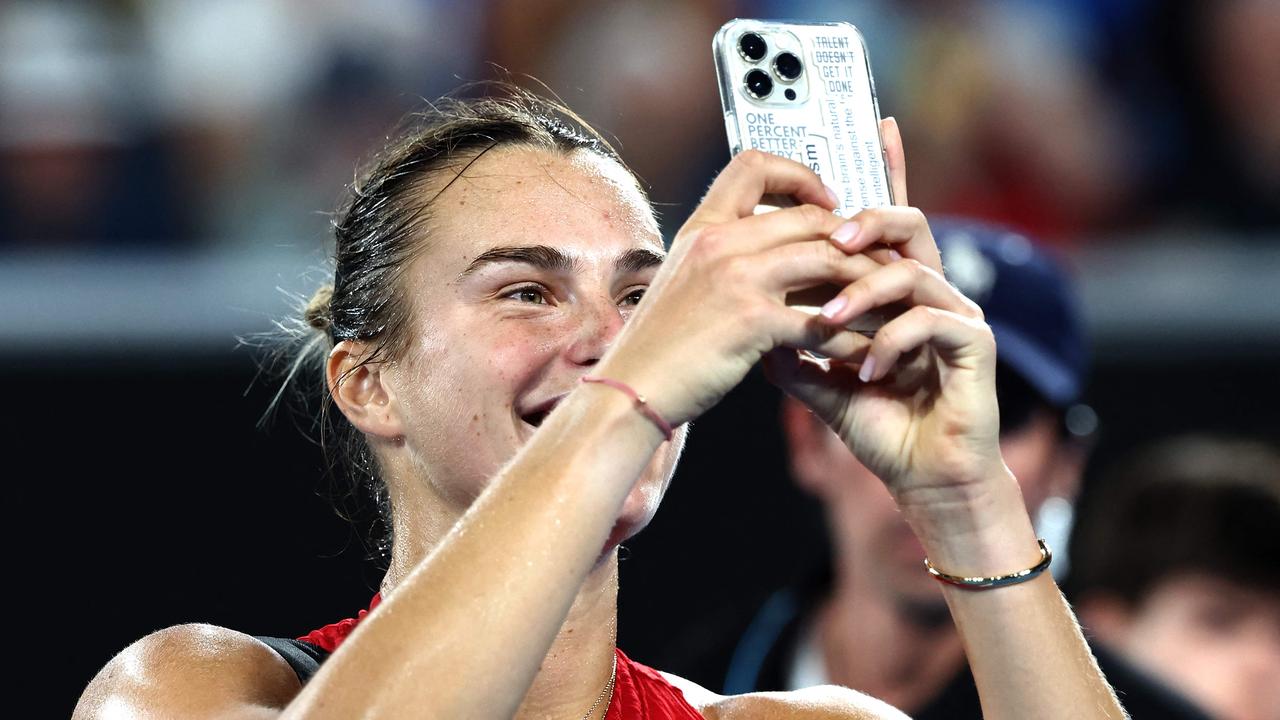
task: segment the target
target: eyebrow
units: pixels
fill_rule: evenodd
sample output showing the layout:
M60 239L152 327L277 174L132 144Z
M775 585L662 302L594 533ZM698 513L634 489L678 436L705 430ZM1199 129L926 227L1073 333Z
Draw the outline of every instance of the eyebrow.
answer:
M557 248L542 245L530 246L506 246L493 248L479 254L459 275L457 279L461 280L477 272L485 266L500 263L518 263L553 272L573 272L581 267L580 262ZM615 263L615 270L632 274L662 264L665 255L648 249L632 249L623 254Z

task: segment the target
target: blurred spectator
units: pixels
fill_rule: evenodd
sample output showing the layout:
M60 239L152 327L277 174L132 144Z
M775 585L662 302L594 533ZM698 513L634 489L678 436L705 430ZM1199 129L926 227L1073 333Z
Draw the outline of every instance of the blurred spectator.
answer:
M1098 494L1083 508L1072 545L1074 562L1071 586L1082 621L1093 635L1147 670L1181 690L1223 720L1273 720L1280 717L1280 452L1259 442L1181 436L1138 452L1103 475Z
M71 245L106 244L111 246L181 242L187 235L188 225L170 190L172 174L167 153L154 134L136 39L131 38L119 18L90 3L0 3L0 245L35 245L46 249Z
M1118 63L1131 82L1126 87L1139 97L1134 122L1149 127L1155 155L1149 190L1168 224L1209 226L1272 235L1280 230L1280 4L1272 0L1178 0L1148 5L1144 34L1125 45Z
M336 189L349 182L362 155L409 110L477 75L484 5L433 0L382 0L356 4L327 0L134 0L118 3L18 1L0 6L0 243L108 245L147 243L174 246L193 240L250 243L302 243L318 246L327 230L322 212L334 206Z
M114 2L18 0L0 4L0 243L185 245L192 241L318 244L325 233L324 215L364 149L421 99L496 74L485 61L544 82L612 134L670 216L682 216L726 157L709 46L715 28L734 15L853 21L867 36L884 112L899 117L912 165L912 202L931 213L955 212L1014 224L1056 242L1147 225L1209 226L1264 234L1280 229L1280 6L1271 0L1101 2L1097 0L679 0L445 2L441 0L220 0L128 0Z
M617 136L619 153L646 183L661 214L681 221L728 158L711 52L711 40L719 26L731 17L732 3L722 0L616 0L607 4L583 0L496 0L492 11L489 58L515 75L528 74L563 96L568 104L607 135ZM678 228L663 224L668 237Z
M1064 243L1129 218L1139 160L1131 142L1138 129L1125 124L1120 105L1108 91L1093 61L1099 19L1075 2L1026 2L987 0L889 2L885 0L759 0L743 3L749 12L768 16L851 21L863 30L872 58L882 113L896 116L902 128L911 172L911 203L931 213L954 213L1015 225L1050 241Z
M139 0L138 11L155 67L164 118L180 150L186 199L197 210L203 235L223 241L254 242L309 239L318 244L326 229L318 213L333 206L335 189L351 181L359 156L426 95L433 96L459 83L458 76L474 71L479 12L475 4L403 0L351 3L334 0Z
M923 568L924 552L881 481L860 464L836 436L800 404L784 398L782 416L794 480L819 499L826 514L832 555L828 566L770 596L748 620L726 609L671 652L672 671L725 693L794 689L823 684L846 685L887 701L918 720L982 718L978 695L939 585ZM973 222L934 220L932 224L950 280L982 307L998 347L997 394L1000 403L1001 449L1041 533L1058 555L1055 566L1066 560L1062 511L1074 499L1087 449L1081 436L1092 432L1093 414L1079 403L1086 375L1088 351L1071 284L1061 266L1019 234ZM1204 718L1188 704L1104 650L1096 648L1100 664L1134 719Z

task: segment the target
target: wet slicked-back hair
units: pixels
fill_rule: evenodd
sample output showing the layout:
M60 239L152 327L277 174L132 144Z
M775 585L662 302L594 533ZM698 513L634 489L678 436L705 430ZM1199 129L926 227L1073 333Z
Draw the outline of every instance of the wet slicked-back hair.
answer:
M270 364L283 374L272 408L285 395L296 401L318 434L332 478L343 468L351 481L346 491L333 493L338 513L367 528L373 554L386 560L392 543L389 494L365 439L340 413L331 412L333 402L325 376L327 356L336 344L345 340L361 341L369 347L361 365L399 359L409 344L410 311L402 278L415 257L432 242L430 225L437 198L488 152L501 147L526 147L556 153L590 152L626 166L605 139L564 105L506 83L485 83L485 98L446 97L408 118L349 187L348 197L334 217L333 281L322 284L293 321L281 324L290 341L275 347Z

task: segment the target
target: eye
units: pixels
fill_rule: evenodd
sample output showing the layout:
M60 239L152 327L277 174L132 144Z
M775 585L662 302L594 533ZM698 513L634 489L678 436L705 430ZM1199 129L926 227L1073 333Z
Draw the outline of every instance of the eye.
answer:
M1228 601L1216 599L1207 599L1195 610L1195 620L1205 629L1218 634L1226 634L1232 632L1239 623L1242 615L1241 608Z
M521 286L507 291L501 297L505 299L512 299L522 303L543 304L548 304L548 298L549 292L545 287L535 284Z
M647 291L647 287L639 287L631 290L625 295L620 302L621 305L628 306L637 306Z

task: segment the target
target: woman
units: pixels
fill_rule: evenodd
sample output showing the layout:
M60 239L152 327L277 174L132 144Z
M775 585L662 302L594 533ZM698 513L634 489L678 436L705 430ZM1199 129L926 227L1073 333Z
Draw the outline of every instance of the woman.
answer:
M520 98L449 103L385 152L338 222L335 282L314 301L308 317L323 330L323 370L333 403L362 437L386 489L394 544L378 604L305 683L273 647L239 632L206 626L178 626L145 637L113 659L85 690L76 717L523 717L900 718L890 707L842 687L725 698L634 663L615 649L618 544L642 528L655 513L683 445L685 424L716 403L762 358L773 382L808 405L888 484L938 569L965 576L995 576L1044 564L1014 480L998 455L993 339L975 307L945 282L925 218L907 206L862 212L849 222L832 213L836 200L815 175L798 163L751 151L730 162L665 254L650 205L634 177L606 145L565 124L549 102ZM1124 717L1047 573L1026 582L981 593L954 588L947 592L990 718ZM785 293L826 283L845 286L817 318L785 305ZM869 339L843 327L852 318L891 301L913 306ZM896 124L883 124L895 195L906 198L903 154ZM791 195L800 206L758 216L752 211L765 194ZM833 358L829 371L798 357L796 348Z

